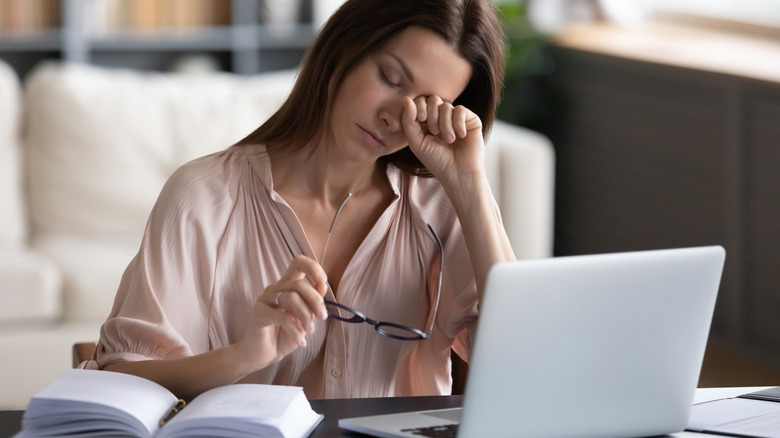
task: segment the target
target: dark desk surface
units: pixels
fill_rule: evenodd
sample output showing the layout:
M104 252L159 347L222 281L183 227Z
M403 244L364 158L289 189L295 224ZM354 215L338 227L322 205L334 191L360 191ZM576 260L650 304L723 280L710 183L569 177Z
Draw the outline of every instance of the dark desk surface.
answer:
M387 398L355 399L311 400L312 408L317 412L324 414L325 418L310 437L314 438L357 437L362 435L341 430L338 426L338 420L342 418L416 410L446 408L461 406L463 396L435 396L431 397L409 397ZM0 438L10 437L19 431L23 411L0 411Z

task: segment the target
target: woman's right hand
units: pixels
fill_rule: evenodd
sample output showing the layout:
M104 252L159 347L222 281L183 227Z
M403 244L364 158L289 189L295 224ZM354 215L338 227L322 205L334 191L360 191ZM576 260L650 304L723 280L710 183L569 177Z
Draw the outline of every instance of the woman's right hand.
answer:
M327 290L327 277L320 264L308 257L299 255L292 260L287 270L277 283L268 286L258 298L252 310L252 314L243 339L238 345L241 360L250 368L250 372L261 369L282 358L296 349L306 345L306 336L315 330L315 320L327 320L327 313L323 298Z

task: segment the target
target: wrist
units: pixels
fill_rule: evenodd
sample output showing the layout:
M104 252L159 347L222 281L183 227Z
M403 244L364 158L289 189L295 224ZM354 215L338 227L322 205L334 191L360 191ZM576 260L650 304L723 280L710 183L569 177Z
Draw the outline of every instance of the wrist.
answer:
M469 211L478 206L485 201L490 201L486 204L493 204L492 192L485 172L475 172L467 175L459 175L446 184L442 184L449 198L459 215Z
M223 357L224 361L223 364L226 368L232 370L233 380L237 381L246 376L258 370L258 368L249 355L245 354L241 347L240 343L230 345L224 348L225 353Z

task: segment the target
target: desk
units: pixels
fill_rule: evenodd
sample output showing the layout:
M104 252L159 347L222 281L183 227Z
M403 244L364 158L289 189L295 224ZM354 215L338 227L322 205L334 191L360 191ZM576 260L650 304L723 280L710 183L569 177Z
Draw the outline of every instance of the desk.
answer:
M355 437L364 436L359 434L347 432L338 427L339 418L398 412L413 410L448 408L461 406L463 396L432 396L430 397L407 397L360 399L346 399L312 400L311 405L315 411L323 414L325 418L310 437L315 438ZM0 411L0 438L4 438L12 436L20 430L23 411Z
M462 396L434 396L432 397L413 397L353 399L311 400L312 409L318 412L324 414L325 418L311 436L311 438L359 437L363 435L343 431L337 426L340 418L415 410L447 408L462 406ZM694 402L699 402L727 397L731 397L744 393L765 388L712 388L708 389L698 389ZM9 437L19 431L23 411L0 411L0 438ZM674 437L695 438L702 438L708 435L686 432L681 432L673 435Z

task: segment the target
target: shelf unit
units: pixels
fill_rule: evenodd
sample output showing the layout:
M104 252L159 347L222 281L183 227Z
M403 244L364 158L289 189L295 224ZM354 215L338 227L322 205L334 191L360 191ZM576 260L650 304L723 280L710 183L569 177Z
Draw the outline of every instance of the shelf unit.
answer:
M0 57L14 67L20 77L24 77L37 63L45 59L52 59L116 67L127 67L148 70L168 70L179 59L185 56L206 56L217 63L219 69L245 75L297 66L303 53L313 40L319 24L312 18L316 0L300 0L299 21L289 24L269 24L264 22L262 15L264 0L223 0L230 3L229 22L215 26L182 28L168 27L150 29L125 27L100 35L85 22L86 13L90 0L59 0L60 26L23 33L13 33L0 28Z

